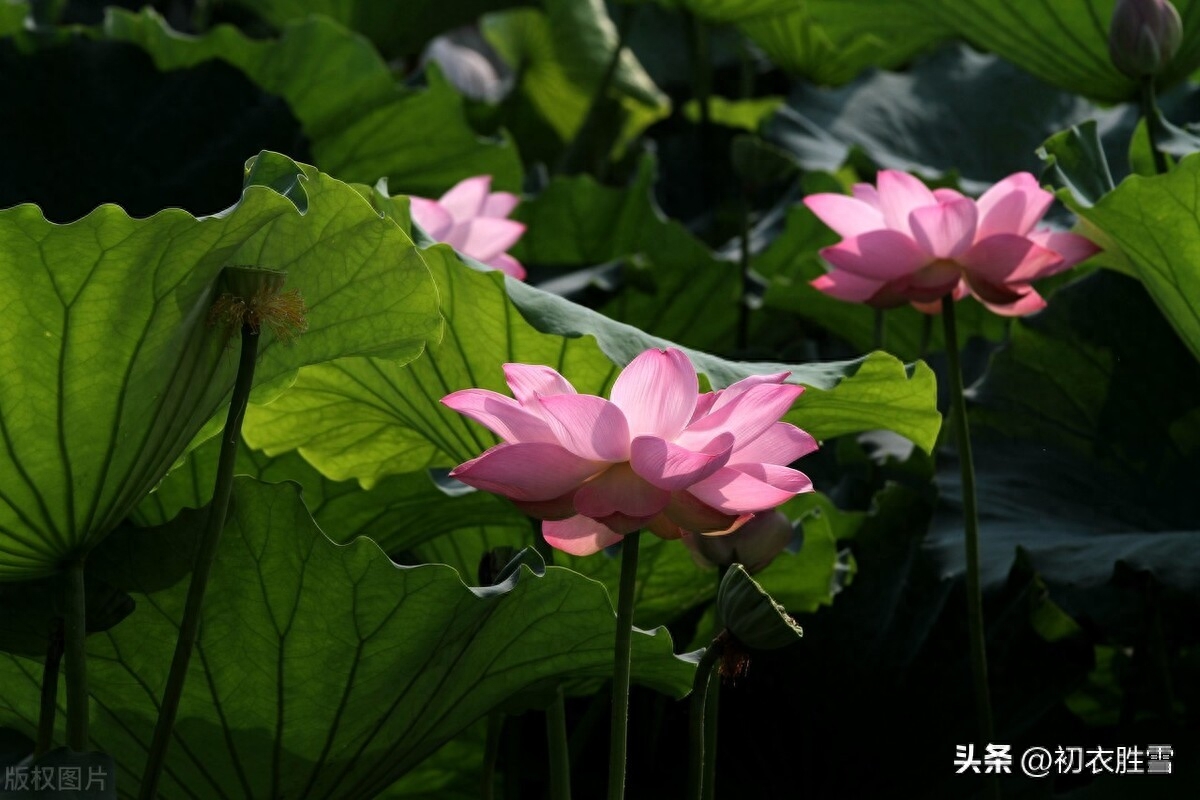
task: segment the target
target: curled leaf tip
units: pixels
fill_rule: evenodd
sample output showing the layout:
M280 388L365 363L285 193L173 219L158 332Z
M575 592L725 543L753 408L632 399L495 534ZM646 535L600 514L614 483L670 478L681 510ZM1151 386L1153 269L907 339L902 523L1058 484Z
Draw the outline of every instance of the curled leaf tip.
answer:
M224 269L220 277L222 290L210 309L208 320L210 326L224 328L230 335L246 326L256 335L265 327L280 341L289 342L307 330L307 309L299 290L282 291L287 277L287 272L255 267L231 266Z

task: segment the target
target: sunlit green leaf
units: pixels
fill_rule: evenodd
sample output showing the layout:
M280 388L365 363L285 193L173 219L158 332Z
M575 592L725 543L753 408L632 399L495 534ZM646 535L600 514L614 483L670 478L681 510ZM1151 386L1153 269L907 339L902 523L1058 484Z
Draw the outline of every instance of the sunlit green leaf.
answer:
M615 615L603 586L562 568L547 568L542 575L523 565L502 584L473 590L445 566L397 567L367 538L340 547L321 535L291 487L240 479L210 580L196 656L192 660L160 794L164 798L208 796L297 797L310 793L347 797L374 796L491 709L545 683L611 675ZM90 569L138 598L137 611L118 626L89 640L92 746L112 755L118 766L117 785L124 796L134 797L186 594L185 573L205 514L187 513L169 527L149 531L127 530L109 540ZM666 631L634 632L633 679L678 698L690 688L694 664L675 656ZM40 664L20 656L0 656L0 723L29 733L37 712Z

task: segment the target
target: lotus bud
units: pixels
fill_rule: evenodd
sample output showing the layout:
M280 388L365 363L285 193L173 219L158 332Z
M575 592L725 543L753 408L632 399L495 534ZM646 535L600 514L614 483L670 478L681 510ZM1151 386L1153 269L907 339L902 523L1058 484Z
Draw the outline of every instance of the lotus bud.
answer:
M793 539L793 527L787 516L778 511L758 512L742 526L731 533L721 535L685 534L681 539L692 553L693 560L701 567L727 566L736 563L742 564L750 574L761 572Z
M768 650L779 649L800 639L804 633L781 605L774 601L766 591L739 565L735 563L725 575L718 590L717 613L728 631L739 641L752 650Z
M1109 31L1109 49L1111 60L1119 71L1131 78L1138 79L1160 73L1178 51L1182 40L1182 23L1179 13L1169 0L1117 0Z

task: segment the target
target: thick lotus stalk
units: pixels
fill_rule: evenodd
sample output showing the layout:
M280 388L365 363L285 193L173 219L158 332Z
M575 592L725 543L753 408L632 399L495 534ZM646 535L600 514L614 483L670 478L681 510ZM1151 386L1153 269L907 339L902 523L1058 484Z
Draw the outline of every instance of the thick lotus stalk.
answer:
M238 368L222 440L214 491L185 604L184 613L149 752L139 796L144 800L156 797L192 653L198 638L204 596L229 506L242 424L249 399L262 331L267 330L286 341L306 329L305 307L298 291L283 292L287 273L251 267L227 267L221 274L221 291L210 310L210 325L225 327L228 336L240 331L241 343Z
M1160 74L1179 50L1182 39L1182 23L1179 13L1169 0L1117 0L1110 27L1108 45L1111 60L1118 70L1129 77L1138 80Z

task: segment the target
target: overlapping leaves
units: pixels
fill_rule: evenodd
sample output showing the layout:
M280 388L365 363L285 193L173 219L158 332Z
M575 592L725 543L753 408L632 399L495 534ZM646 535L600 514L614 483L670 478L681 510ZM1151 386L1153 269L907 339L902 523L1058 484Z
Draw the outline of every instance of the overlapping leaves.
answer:
M600 584L566 570L550 568L540 574L523 565L497 586L471 590L445 566L397 567L369 539L338 547L323 536L291 487L238 479L231 514L211 578L201 636L184 694L160 796L371 797L499 703L512 703L544 682L604 677L611 669L615 616ZM139 607L122 625L89 640L92 743L117 760L119 789L133 796L183 607L188 569L204 514L191 513L160 530L124 530L97 552L94 574L134 594ZM690 687L693 664L674 656L668 634L659 631L634 634L634 679L677 697ZM39 663L16 656L0 656L0 722L30 733L37 716Z
M104 206L71 225L51 225L34 205L19 206L0 213L0 294L5 298L7 322L0 343L3 360L22 366L0 385L0 578L32 577L52 571L64 559L81 556L126 515L155 484L227 397L237 365L228 330L207 325L219 272L227 264L249 264L289 271L288 286L301 291L310 308L308 333L291 348L269 339L263 346L258 375L263 384L284 377L301 365L355 353L402 359L415 357L438 328L435 290L420 256L402 231L379 217L354 189L310 168L301 168L278 156L263 156L240 203L226 214L202 219L171 209L144 220L132 219L116 206ZM290 198L257 183L258 177L289 189Z

